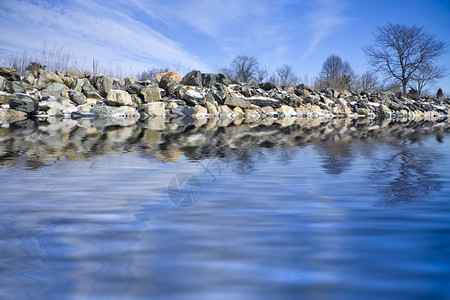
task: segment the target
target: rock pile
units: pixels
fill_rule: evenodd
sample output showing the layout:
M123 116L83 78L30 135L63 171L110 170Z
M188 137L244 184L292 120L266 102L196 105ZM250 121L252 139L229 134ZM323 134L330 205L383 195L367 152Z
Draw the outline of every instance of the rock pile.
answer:
M329 118L341 117L379 119L390 119L415 118L431 120L446 118L450 112L450 99L437 99L430 97L409 99L403 96L388 92L371 93L327 90L317 91L301 85L285 90L272 83L257 84L254 80L247 83L233 82L221 74L205 74L195 70L190 72L182 78L179 73L172 71L156 75L157 82L139 81L132 77L128 77L123 80L71 69L65 73L47 71L38 64L34 64L30 68L30 73L22 78L14 69L0 68L0 122L11 123L34 117L59 117L77 119L112 118L122 118L124 124L131 124L152 117L163 117L169 120L177 119L181 124L191 122L193 118L197 119L216 117L222 120L227 119L253 121L269 119L304 118L324 117Z

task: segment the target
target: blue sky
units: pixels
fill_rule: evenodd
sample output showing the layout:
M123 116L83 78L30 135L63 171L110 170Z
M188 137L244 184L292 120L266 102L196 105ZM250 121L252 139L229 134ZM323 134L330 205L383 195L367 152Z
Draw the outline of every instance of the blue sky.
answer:
M289 0L274 1L264 0L193 0L189 1L123 0L22 1L0 0L0 57L16 53L40 51L43 45L61 47L89 63L94 57L103 65L119 65L131 70L132 75L151 67L166 66L180 66L181 74L196 68L204 72L215 72L221 67L228 66L234 56L243 54L255 57L272 69L283 64L291 64L300 78L305 77L314 78L320 71L323 61L331 54L336 54L348 61L356 73L361 74L370 68L360 47L370 44L375 27L389 22L421 26L448 44L448 52L438 61L450 68L450 0L379 0L375 1L357 0L301 0L297 1ZM450 74L437 83L446 93L450 93Z

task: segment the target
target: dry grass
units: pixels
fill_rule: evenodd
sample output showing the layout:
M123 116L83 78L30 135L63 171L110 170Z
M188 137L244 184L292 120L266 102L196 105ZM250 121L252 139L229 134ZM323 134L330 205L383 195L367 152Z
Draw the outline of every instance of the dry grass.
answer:
M110 77L114 77L122 79L132 72L132 68L126 69L119 65L105 67L99 64L99 61L95 59L92 60L92 64L85 58L81 61L77 59L73 52L71 53L62 47L58 47L54 46L53 48L49 49L44 45L43 49L38 53L31 55L25 51L21 54L13 54L6 58L0 59L0 65L2 66L16 69L21 76L25 76L27 72L26 68L32 62L36 62L46 67L46 70L54 72L59 71L64 73L68 70L72 69L91 72L94 74L102 73Z

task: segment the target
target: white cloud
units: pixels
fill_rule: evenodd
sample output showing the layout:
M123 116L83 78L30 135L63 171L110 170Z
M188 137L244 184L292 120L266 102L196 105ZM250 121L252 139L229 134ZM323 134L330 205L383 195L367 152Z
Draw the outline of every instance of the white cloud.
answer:
M57 2L53 4L42 2L12 1L4 2L0 15L1 22L0 29L2 33L0 37L1 47L8 51L21 52L25 50L39 50L45 42L51 45L64 46L66 50L73 51L75 55L85 56L89 59L95 58L106 64L120 64L127 67L131 65L140 68L155 66L179 64L187 67L200 69L204 70L208 68L201 59L183 49L181 45L154 30L141 21L135 19L119 10L87 0L68 2Z
M308 28L312 35L310 43L303 55L303 60L307 57L312 53L322 40L332 33L335 29L337 27L348 22L347 18L342 16L340 13L342 9L342 3L339 3L335 0L321 0L314 2L317 8L312 11L307 17L307 22L310 24Z

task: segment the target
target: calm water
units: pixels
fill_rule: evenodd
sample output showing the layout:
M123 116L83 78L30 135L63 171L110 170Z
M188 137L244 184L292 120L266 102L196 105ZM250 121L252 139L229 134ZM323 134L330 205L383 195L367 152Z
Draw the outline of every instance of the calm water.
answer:
M184 127L158 123L121 127L114 124L96 127L91 124L55 122L51 124L28 122L0 129L0 299L364 299L450 299L450 123L359 123L355 121L330 121L306 120L297 124L252 125L210 124Z

